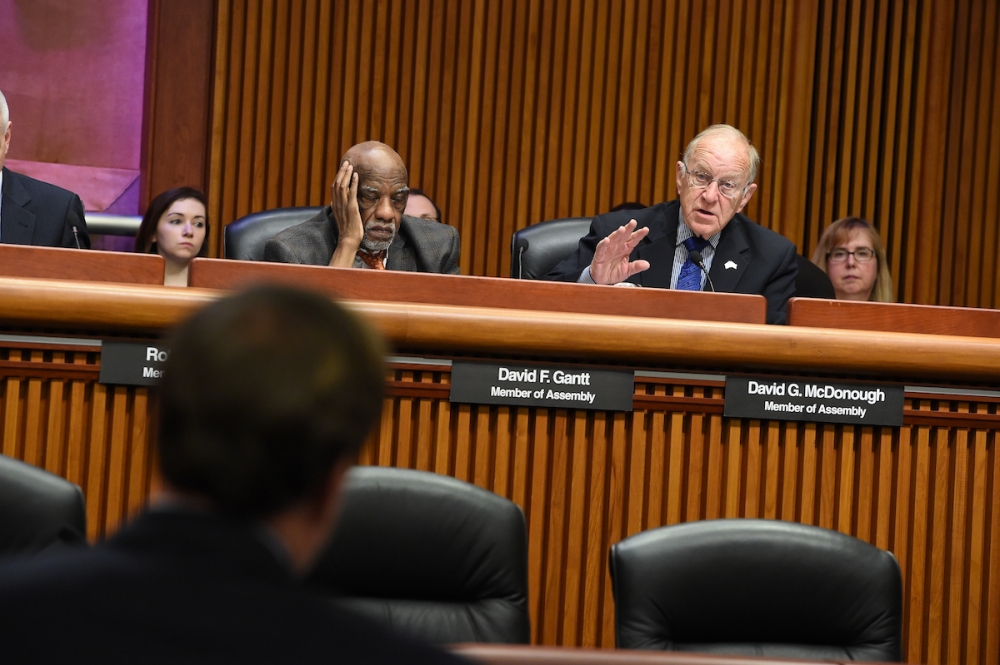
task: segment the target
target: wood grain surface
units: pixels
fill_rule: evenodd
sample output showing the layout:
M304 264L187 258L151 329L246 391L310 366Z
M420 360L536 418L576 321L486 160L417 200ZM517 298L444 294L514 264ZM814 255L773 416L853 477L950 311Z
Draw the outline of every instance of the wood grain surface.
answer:
M279 282L314 289L342 299L469 306L559 312L590 313L740 323L765 323L767 302L763 296L588 285L555 282L387 271L360 271L351 269L200 258L192 262L188 283L194 287L224 290L233 290L262 282Z
M129 284L162 285L164 276L164 259L158 255L42 247L19 245L0 244L0 277L57 279L87 282L109 282Z
M903 332L995 338L1000 338L1000 310L965 307L948 307L886 303L839 301L802 298L794 298L789 302L788 321L790 326L806 326L852 330Z

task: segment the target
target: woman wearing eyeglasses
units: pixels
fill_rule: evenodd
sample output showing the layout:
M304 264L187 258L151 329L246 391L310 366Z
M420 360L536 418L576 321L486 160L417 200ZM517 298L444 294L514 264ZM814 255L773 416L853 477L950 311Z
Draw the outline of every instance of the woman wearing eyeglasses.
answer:
M855 217L848 217L836 221L826 229L811 260L827 273L833 285L837 299L859 301L894 302L892 283L883 246L879 235L868 221Z

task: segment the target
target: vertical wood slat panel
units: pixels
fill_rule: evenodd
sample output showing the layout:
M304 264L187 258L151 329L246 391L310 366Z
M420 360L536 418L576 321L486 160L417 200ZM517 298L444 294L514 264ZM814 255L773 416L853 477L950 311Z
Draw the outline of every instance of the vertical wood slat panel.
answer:
M990 432L992 464L992 474L985 487L991 487L989 509L990 514L989 533L989 565L988 578L984 578L981 589L985 591L981 602L978 596L979 589L972 585L976 607L981 604L987 608L982 616L981 631L983 636L981 649L982 656L979 662L988 663L1000 662L1000 633L997 629L1000 615L1000 452L997 448L1000 443L1000 439L995 432Z
M460 405L468 414L450 430L440 430L415 403L429 398L390 397L388 412L409 414L408 432L435 431L447 440L451 468L490 467L504 449L518 449L529 468L513 475L453 473L520 503L527 517L529 534L530 598L535 643L610 647L614 645L613 612L607 557L609 547L622 538L659 525L724 516L773 517L831 527L895 552L904 575L904 639L907 662L990 663L986 655L996 650L1000 532L1000 462L998 405L907 400L907 408L931 414L937 411L989 414L992 420L972 428L907 424L902 429L729 420L685 406L681 412L641 407L631 414ZM637 402L645 394L721 398L720 389L636 383ZM384 432L374 437L380 452L363 458L401 461L402 456L381 452L407 446ZM447 372L435 373L432 382L447 382ZM402 432L403 425L389 420L382 425ZM473 449L476 460L461 461ZM415 408L401 408L412 399Z
M107 388L102 385L94 385L90 407L90 421L88 454L86 460L87 474L81 487L87 500L87 516L88 534L96 528L102 533L107 525L107 484L109 480L107 472L107 428L108 412Z
M114 531L122 520L145 505L150 492L152 471L147 426L150 405L145 388L119 387L109 390L97 384L96 353L91 350L69 351L23 350L0 346L0 357L16 363L5 368L0 380L0 402L3 406L4 418L0 425L4 454L24 461L66 478L82 488L86 497L87 537L95 541ZM84 374L68 368L91 367L93 371ZM58 373L60 367L67 367L65 375Z
M977 191L986 193L983 199L983 212L995 211L1000 205L1000 191L995 187L985 186L986 184L1000 181L1000 133L997 129L1000 125L1000 84L997 80L1000 69L1000 40L996 36L1000 28L1000 12L995 3L989 3L984 28L987 37L983 57L991 62L992 67L983 66L982 86L983 92L981 131L988 131L989 141L983 148L988 156L984 177L984 188ZM982 248L982 262L981 275L994 275L992 283L985 281L979 305L984 306L994 306L1000 299L1000 270L998 266L997 256L1000 252L1000 234L991 217L984 214L984 240Z

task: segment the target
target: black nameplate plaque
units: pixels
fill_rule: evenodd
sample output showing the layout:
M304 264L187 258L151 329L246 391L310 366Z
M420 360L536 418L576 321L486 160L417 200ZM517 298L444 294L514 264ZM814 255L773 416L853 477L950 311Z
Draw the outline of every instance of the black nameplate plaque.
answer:
M452 366L450 401L461 403L494 404L521 407L538 407L599 410L632 411L635 374L631 371L581 368L580 367L523 365L510 363L496 363L453 361Z
M136 385L145 386L156 385L163 374L163 365L167 358L169 351L165 346L149 343L118 342L104 341L102 343L99 383L115 385Z
M787 379L775 377L726 377L724 416L730 417L777 420L787 420L883 426L903 426L904 387L890 385L835 382L809 379Z

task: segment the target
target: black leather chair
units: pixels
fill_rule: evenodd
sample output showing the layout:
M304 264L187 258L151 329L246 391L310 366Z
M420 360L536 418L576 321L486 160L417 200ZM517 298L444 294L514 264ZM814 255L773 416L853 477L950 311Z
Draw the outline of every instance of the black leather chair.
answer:
M264 245L275 235L291 226L307 221L318 214L323 209L322 205L315 207L298 207L275 209L249 214L224 227L223 252L225 258L241 260L263 260Z
M806 257L797 253L796 257L798 269L796 280L796 289L794 297L802 297L832 299L837 298L831 281L826 273Z
M30 556L41 552L86 544L86 512L83 494L79 487L58 476L15 459L0 455L0 557Z
M357 467L351 470L345 489L341 516L333 539L306 582L354 610L383 621L400 630L432 643L484 642L529 643L530 625L527 603L527 554L525 517L519 507L507 499L457 479L421 471L378 467Z
M894 555L855 538L822 528L771 520L731 519L696 522L650 530L622 540L611 548L610 564L616 612L616 637L619 648L683 651L799 659L883 661L901 661L902 585L900 570Z
M592 217L573 217L546 221L523 228L513 234L511 242L511 277L519 279L541 279L562 260L567 257L577 248L580 239L589 232Z

